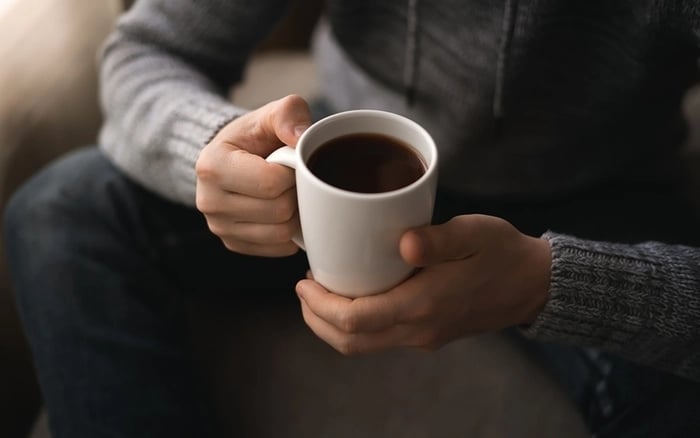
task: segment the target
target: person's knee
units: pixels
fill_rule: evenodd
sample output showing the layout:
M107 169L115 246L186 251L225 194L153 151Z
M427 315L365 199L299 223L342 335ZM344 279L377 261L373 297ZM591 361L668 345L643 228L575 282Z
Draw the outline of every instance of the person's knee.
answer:
M4 231L5 247L10 265L15 261L25 260L32 247L37 250L37 243L41 243L42 239L50 239L53 234L51 229L58 224L51 218L55 216L55 210L58 188L52 180L53 176L44 175L46 170L31 178L26 182L13 194L4 210Z
M100 284L100 277L94 279L87 288L78 286L86 281L80 267L104 262L95 258L96 249L101 246L115 224L99 219L111 216L106 210L113 203L105 193L109 185L124 184L124 176L117 172L96 148L78 151L56 161L37 173L14 193L4 210L4 233L6 260L13 292L28 335L33 339L43 337L49 324L51 333L57 334L68 327L77 314L76 303L82 303Z
M84 227L88 217L95 217L95 209L100 208L96 200L100 198L100 180L108 176L109 171L115 172L103 156L95 148L79 150L56 161L36 174L26 182L13 194L4 210L4 232L5 248L11 273L15 277L22 275L32 275L27 270L44 268L55 252L69 250L71 237L88 231Z
M69 183L76 172L81 171L70 163L76 161L72 155L66 159L61 159L45 168L33 176L14 192L4 210L4 228L8 251L12 252L15 245L25 242L43 239L51 239L52 231L59 226L58 216L62 215L60 210L64 207L71 208L69 197L65 195L65 185Z

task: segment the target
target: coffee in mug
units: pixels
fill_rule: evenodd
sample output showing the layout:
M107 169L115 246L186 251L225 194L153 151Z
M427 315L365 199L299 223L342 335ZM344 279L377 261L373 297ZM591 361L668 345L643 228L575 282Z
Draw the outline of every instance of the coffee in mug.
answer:
M425 173L426 165L419 155L410 145L396 138L376 133L358 133L345 135L328 141L315 150L308 160L307 165L313 174L325 182L340 189L362 193L378 193L392 191L406 186L416 181Z

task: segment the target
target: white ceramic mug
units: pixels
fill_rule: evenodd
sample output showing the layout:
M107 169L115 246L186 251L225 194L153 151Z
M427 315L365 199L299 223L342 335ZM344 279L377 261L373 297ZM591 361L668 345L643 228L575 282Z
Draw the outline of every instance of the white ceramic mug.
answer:
M305 131L294 148L286 146L274 151L266 160L296 169L296 185L302 237L294 239L306 252L314 279L332 292L349 297L356 297L382 292L398 284L412 274L413 268L402 260L399 253L399 237L408 229L431 223L437 183L437 147L427 131L415 122L397 114L374 110L354 110L334 114L315 123ZM316 149L333 138L356 133L372 133L393 137L411 146L422 158L427 170L418 180L397 190L378 193L356 193L336 188L315 176L305 164ZM362 178L362 169L358 168L358 178Z

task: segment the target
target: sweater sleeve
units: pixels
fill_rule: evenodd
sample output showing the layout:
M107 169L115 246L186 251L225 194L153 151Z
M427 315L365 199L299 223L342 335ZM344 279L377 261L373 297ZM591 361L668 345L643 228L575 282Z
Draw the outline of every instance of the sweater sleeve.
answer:
M700 249L652 242L630 245L596 242L579 239L569 236L549 232L542 236L550 242L553 254L549 301L534 323L522 329L526 336L541 340L595 347L627 358L636 362L656 367L700 382Z
M147 188L171 200L188 205L195 205L195 163L202 148L226 124L245 111L231 104L226 97L231 85L240 80L247 58L256 45L286 12L286 0L139 0L119 21L116 28L102 48L100 70L100 95L105 117L99 140L100 146L118 168Z

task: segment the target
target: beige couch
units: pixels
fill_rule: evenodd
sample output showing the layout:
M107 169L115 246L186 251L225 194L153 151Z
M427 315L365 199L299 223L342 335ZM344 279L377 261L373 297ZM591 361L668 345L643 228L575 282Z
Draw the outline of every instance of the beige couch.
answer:
M50 159L77 145L93 141L100 119L96 96L95 51L121 8L119 0L2 0L0 4L0 85L0 186L0 208L4 206L9 196L19 183ZM25 341L22 335L9 288L3 255L0 250L0 437L23 437L37 413L40 400Z
M539 369L499 336L491 335L456 342L435 353L400 351L360 357L342 357L312 335L298 315L267 313L232 322L227 310L201 306L194 308L196 346L207 381L231 436L239 436L300 437L574 437L583 435L582 423L566 398ZM0 83L4 84L0 100L0 191L3 205L13 188L49 160L77 146L94 142L100 119L96 97L95 52L121 9L119 0L13 0L0 10ZM22 437L40 409L40 398L32 376L27 348L20 331L3 266L0 275L0 389L0 415L0 437ZM269 47L289 46L291 35L280 33L267 44L268 50L257 55L244 84L233 94L237 102L251 107L291 92L314 95L313 65L304 51L271 51ZM45 418L34 426L33 437L47 437ZM286 82L275 75L284 70ZM248 353L241 360L241 348Z

